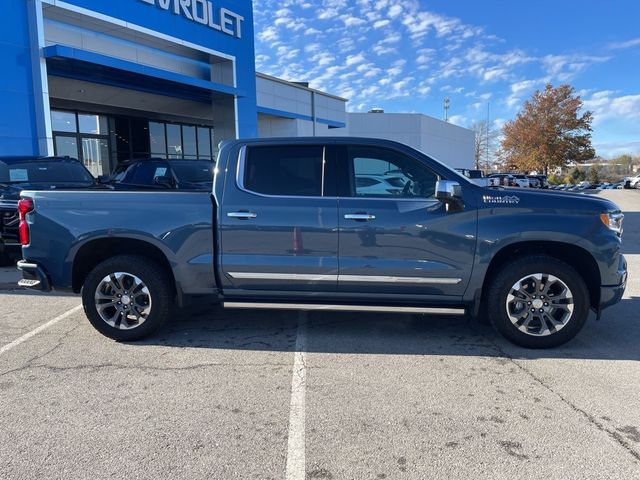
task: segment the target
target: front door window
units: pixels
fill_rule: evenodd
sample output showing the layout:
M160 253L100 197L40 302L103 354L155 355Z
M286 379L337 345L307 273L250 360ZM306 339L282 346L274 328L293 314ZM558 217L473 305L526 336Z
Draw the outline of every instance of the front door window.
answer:
M403 198L433 198L438 177L435 173L416 160L393 151L379 148L363 147L350 147L350 163L349 167L352 172L352 196L359 197L388 198L392 199Z

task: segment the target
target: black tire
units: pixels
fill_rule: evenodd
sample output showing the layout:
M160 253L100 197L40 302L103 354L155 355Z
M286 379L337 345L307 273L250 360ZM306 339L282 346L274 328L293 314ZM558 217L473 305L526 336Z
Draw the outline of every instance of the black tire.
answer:
M83 285L82 294L83 305L86 316L95 329L104 335L117 341L132 341L144 338L152 334L161 328L169 318L174 307L175 296L169 274L153 260L141 256L129 255L119 255L106 260L97 265L87 276ZM98 310L96 295L98 288L106 277L117 272L124 272L141 280L149 292L148 296L143 296L149 299L147 316L136 325L136 322L132 322L134 326L127 329L116 328L103 319ZM120 321L116 320L115 325L122 325L122 318L120 314ZM129 321L125 323L129 326ZM135 301L131 305L135 305Z
M496 330L508 340L522 347L537 349L552 348L563 344L574 338L583 327L588 317L590 306L590 298L586 284L574 268L557 259L543 255L531 255L517 259L503 267L491 282L487 297L487 310L491 322ZM513 286L520 280L526 277L538 273L552 275L565 284L571 292L573 298L572 302L573 310L564 324L557 330L553 327L549 328L550 333L544 336L540 336L522 331L511 319L507 310L507 300ZM541 325L541 320L534 320L531 325ZM529 310L526 306L526 316L530 315Z

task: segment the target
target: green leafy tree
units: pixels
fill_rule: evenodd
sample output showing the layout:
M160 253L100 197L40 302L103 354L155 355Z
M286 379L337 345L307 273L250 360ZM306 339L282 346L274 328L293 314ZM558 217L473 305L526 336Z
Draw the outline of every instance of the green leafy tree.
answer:
M552 174L548 176L548 180L549 184L556 185L562 183L562 178L554 174Z
M587 179L590 183L591 184L595 184L600 183L599 169L598 165L592 165L589 170L588 174Z
M555 88L548 83L543 91L536 91L530 100L526 101L515 119L506 123L503 128L502 148L506 164L519 171L542 171L546 174L551 167L564 167L570 162L580 163L591 159L596 155L591 143L591 125L593 118L592 112L588 111L582 112L583 102L572 86L564 85Z
M571 183L576 184L586 179L586 176L584 171L577 167L575 168L574 168L570 174L571 182Z

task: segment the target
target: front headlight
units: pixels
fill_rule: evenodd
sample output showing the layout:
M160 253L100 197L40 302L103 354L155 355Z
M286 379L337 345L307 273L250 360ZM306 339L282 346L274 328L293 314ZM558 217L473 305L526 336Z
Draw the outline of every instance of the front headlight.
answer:
M609 229L621 235L623 231L622 225L624 217L624 214L620 213L603 213L599 215L603 224Z

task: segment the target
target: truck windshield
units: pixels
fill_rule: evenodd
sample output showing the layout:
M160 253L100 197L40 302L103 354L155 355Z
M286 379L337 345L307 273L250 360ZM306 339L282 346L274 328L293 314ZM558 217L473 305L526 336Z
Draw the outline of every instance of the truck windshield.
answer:
M90 184L94 183L94 179L88 171L80 163L67 161L31 161L27 160L23 162L6 164L0 163L0 183L11 184L30 184L39 183L56 184L75 183Z

